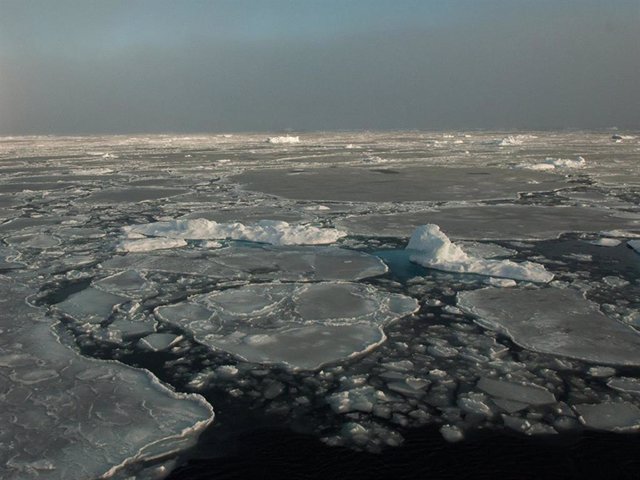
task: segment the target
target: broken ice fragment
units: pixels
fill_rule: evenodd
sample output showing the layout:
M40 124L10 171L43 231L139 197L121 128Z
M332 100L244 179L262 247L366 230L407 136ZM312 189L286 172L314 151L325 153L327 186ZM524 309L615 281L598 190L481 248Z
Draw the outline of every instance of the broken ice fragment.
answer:
M105 292L92 287L89 287L77 293L73 294L61 303L56 304L57 309L80 322L99 323L107 319L111 314L115 306L129 301L129 298L124 297Z
M476 384L479 389L494 397L530 405L542 405L556 403L556 398L552 393L545 389L536 385L516 383L508 381L497 380L484 377Z
M599 430L605 430L619 432L628 432L640 430L640 409L636 406L627 402L604 402L599 404L580 404L573 407L579 415L579 420L587 427Z

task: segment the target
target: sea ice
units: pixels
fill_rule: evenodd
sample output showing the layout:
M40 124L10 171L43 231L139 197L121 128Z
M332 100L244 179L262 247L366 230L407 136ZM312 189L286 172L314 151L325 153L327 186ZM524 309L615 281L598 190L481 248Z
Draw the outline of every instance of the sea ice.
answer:
M640 366L640 334L631 328L604 315L595 304L587 300L579 293L571 289L544 288L540 289L513 289L486 288L458 293L458 306L476 317L475 322L484 327L495 330L508 336L521 347L537 352L574 358L598 364Z
M267 243L275 245L324 244L333 243L347 233L334 229L300 225L291 225L285 221L262 220L250 225L239 223L224 224L204 219L187 219L128 226L123 228L126 235L137 234L153 237L158 237L174 239L209 240L226 239L241 240Z
M258 284L191 297L187 302L156 308L158 318L174 324L193 334L195 339L215 349L226 351L253 363L284 364L295 370L313 370L326 364L350 357L366 351L383 342L386 337L381 328L392 321L415 312L419 306L414 299L401 295L388 293L363 284L345 283L315 283L311 284Z
M640 240L628 240L627 243L632 249L639 253L640 253Z
M545 270L544 266L530 262L515 263L509 260L492 260L468 256L459 246L451 242L447 236L443 233L437 225L429 224L417 228L414 232L406 249L411 253L410 260L428 268L460 273L470 273L488 276L546 283L553 279L553 274Z

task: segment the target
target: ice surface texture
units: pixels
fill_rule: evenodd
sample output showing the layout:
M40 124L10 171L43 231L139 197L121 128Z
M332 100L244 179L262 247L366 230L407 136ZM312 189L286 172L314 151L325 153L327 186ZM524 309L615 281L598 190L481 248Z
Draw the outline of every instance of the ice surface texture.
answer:
M526 205L493 205L489 206L471 206L444 208L434 211L402 213L387 215L375 214L349 217L337 222L337 226L352 234L399 237L411 235L413 229L426 223L435 223L445 230L451 238L479 240L516 239L546 239L555 238L565 232L597 232L601 230L620 228L640 230L640 216L622 215L610 210L599 208L575 207L553 207Z
M385 337L382 327L392 321L417 311L418 305L414 299L401 295L388 293L366 285L350 283L316 283L312 284L269 284L253 285L192 297L189 301L166 307L160 307L155 311L161 319L177 325L193 334L197 340L213 348L234 354L250 362L286 365L295 370L317 369L325 364L354 356L368 350L384 341Z
M29 290L0 275L0 295L3 312L2 334L0 338L0 439L0 477L7 480L41 479L82 480L115 474L119 470L176 453L194 443L198 435L213 419L213 410L201 397L174 393L162 385L148 372L128 367L119 363L92 360L78 355L57 341L41 311L28 306L24 300Z
M508 260L493 260L469 256L457 245L451 242L449 238L443 233L437 225L429 224L417 228L411 237L407 249L411 253L410 260L428 268L460 273L467 273L536 282L549 283L553 278L553 274L547 271L542 265L531 262L518 263Z
M262 220L252 225L245 225L241 223L235 223L225 224L200 218L201 219L174 220L170 221L128 226L122 229L128 234L140 234L153 237L164 237L174 239L209 240L224 239L242 240L266 243L277 245L322 244L333 243L347 233L333 229L291 225L285 221Z
M549 288L537 289L505 289L487 288L458 294L458 306L475 316L475 321L481 325L507 335L516 343L524 348L543 353L564 356L601 364L632 366L640 366L640 334L631 328L604 315L596 306L574 290Z
M465 200L515 197L518 192L549 190L562 187L565 183L561 177L551 174L525 170L510 170L495 168L451 168L432 166L434 167L415 167L387 170L341 167L289 172L280 169L248 171L231 179L243 185L248 189L300 200L324 200L380 202Z

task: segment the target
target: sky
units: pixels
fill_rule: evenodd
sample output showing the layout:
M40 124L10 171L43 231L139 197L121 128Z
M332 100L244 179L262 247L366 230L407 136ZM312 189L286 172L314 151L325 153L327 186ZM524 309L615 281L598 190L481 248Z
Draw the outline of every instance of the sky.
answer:
M613 127L635 130L640 129L640 0L209 0L0 0L0 135L195 132L423 129L601 129Z

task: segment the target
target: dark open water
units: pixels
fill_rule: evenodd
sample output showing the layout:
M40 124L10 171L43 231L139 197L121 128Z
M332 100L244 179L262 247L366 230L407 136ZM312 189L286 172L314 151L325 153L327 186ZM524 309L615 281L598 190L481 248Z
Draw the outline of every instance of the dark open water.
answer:
M640 435L611 434L588 432L577 436L569 435L529 438L494 432L486 432L457 444L446 443L434 427L407 432L405 444L399 448L390 448L379 454L362 453L342 448L327 447L314 438L276 429L263 429L242 434L228 443L229 451L219 458L193 458L173 472L169 480L293 479L392 479L396 480L431 479L485 479L489 480L566 479L640 479ZM196 455L205 455L207 441L206 436Z

